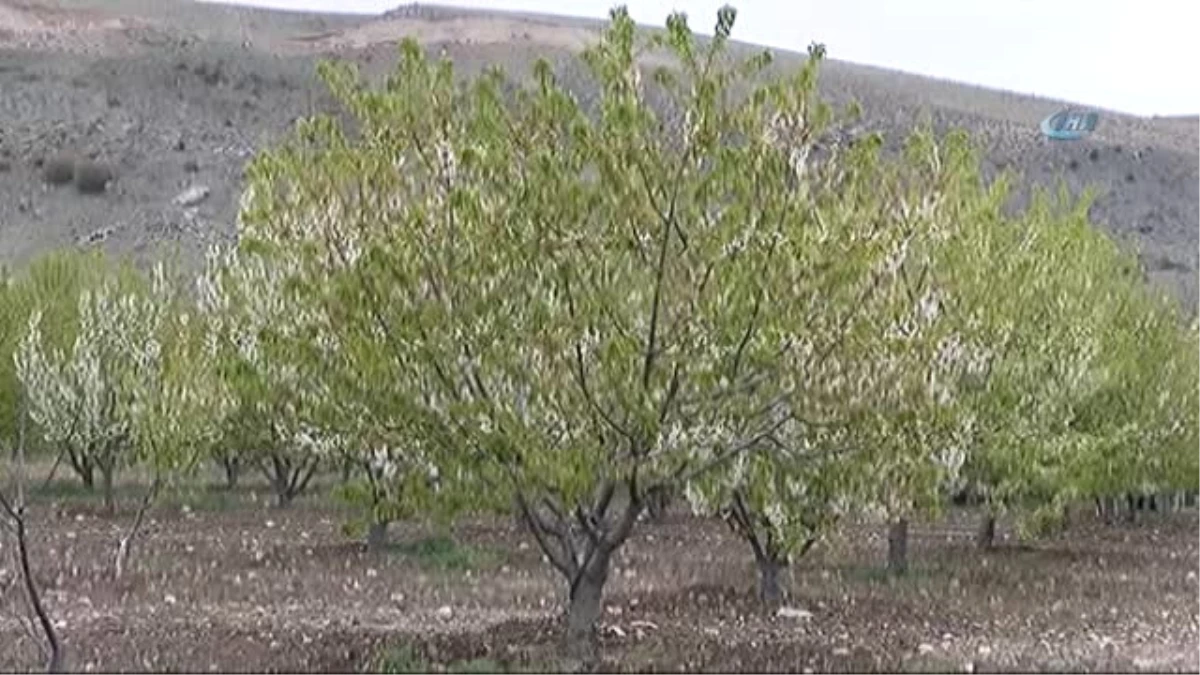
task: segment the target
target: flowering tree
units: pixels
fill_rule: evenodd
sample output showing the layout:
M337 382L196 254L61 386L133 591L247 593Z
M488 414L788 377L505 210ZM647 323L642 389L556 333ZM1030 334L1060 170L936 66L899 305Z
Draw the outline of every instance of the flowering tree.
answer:
M75 339L78 323L79 294L82 289L100 282L105 276L119 271L98 252L54 251L36 259L18 274L4 273L0 291L0 310L5 318L0 325L0 351L5 356L0 363L0 409L17 410L24 399L24 388L16 372L16 364L12 357L25 335L31 313L37 308L42 314L41 324L47 328L46 342L59 350L69 348ZM90 490L94 484L95 468L88 455L78 453L72 446L49 447L58 454L51 476L64 459ZM0 436L16 446L16 416L5 416L0 421ZM28 451L36 452L46 445L40 434L32 433L27 439Z
M1065 504L1075 498L1146 485L1165 484L1167 450L1196 432L1185 420L1193 412L1194 386L1182 384L1189 367L1189 333L1169 305L1151 297L1136 270L1136 261L1087 221L1087 198L1071 206L1062 193L1057 204L1040 192L1028 211L1015 218L1003 214L1008 178L997 181L983 197L963 206L970 214L957 238L961 245L944 249L935 267L940 280L956 297L947 313L979 367L956 382L959 400L975 421L963 475L987 501L989 510L981 528L980 544L991 545L995 514L1015 507L1026 516L1026 526L1058 519ZM1158 472L1151 480L1143 471Z
M1200 348L1195 325L1186 325L1175 300L1151 292L1132 274L1111 276L1109 294L1116 307L1100 332L1099 383L1074 407L1069 428L1078 439L1063 462L1063 488L1069 498L1081 497L1102 498L1116 494L1153 494L1197 489L1197 365ZM1127 517L1135 515L1132 504Z
M778 522L778 505L808 489L816 505L867 483L864 472L828 455L874 441L879 447L853 456L883 462L899 496L909 491L902 481L915 465L935 483L955 471L954 449L971 419L928 388L928 377L972 361L960 354L943 366L934 362L949 336L933 311L945 291L921 273L931 250L954 233L953 207L938 202L945 178L903 180L875 165L871 147L822 175L809 175L805 155L823 114L811 96L812 65L783 80L766 77L764 56L739 63L725 49L735 13L721 10L713 41L701 49L680 13L649 44L677 62L643 83L632 19L618 7L604 38L584 55L602 94L594 108L583 109L540 63L532 91L515 88L494 72L458 86L448 62L427 62L415 42L405 42L400 63L382 90L366 89L350 66L323 64L323 77L356 120L353 139L328 117L305 120L288 142L257 157L250 168L241 225L242 248L269 252L301 311L323 312L343 370L362 385L338 389L342 417L354 411L369 437L395 437L394 449L423 437L445 485L489 485L480 498L502 488L568 588L568 644L572 652L587 654L612 556L629 538L648 496L682 484L709 502L738 504ZM824 525L798 518L778 531L801 542ZM887 330L927 314L917 332L892 338ZM894 387L893 399L852 400L884 383ZM899 413L880 414L884 402L918 396ZM676 125L646 102L652 87Z
M112 275L96 288L84 288L78 298L78 330L70 352L47 346L42 327L43 312L36 308L28 320L28 330L14 355L17 374L28 396L30 414L48 442L64 445L79 468L94 467L101 472L105 507L114 511L113 478L116 471L134 459L133 421L143 403L140 391L161 353L163 332L172 302L164 268L156 267L150 289L136 287L137 283Z
M955 159L962 155L962 138L940 149L926 133L910 138L910 156L904 162L882 160L879 137L863 139L849 154L836 151L819 164L782 166L787 181L804 181L805 191L779 193L823 227L806 230L811 239L789 254L808 272L791 292L801 310L802 359L781 363L793 408L804 413L787 422L764 449L692 482L687 493L695 509L722 512L734 530L749 541L760 571L760 596L769 602L783 597L778 573L797 555L803 555L848 508L881 507L885 515L902 519L915 503L933 504L939 482L954 477L963 454L948 434L955 419L952 392L942 382L959 366L953 335L939 324L943 294L928 272L930 251L951 241L958 222L941 205L949 199L947 174L960 170ZM807 156L814 124L775 140L791 156Z
M210 445L210 452L230 470L231 465L244 461L260 470L271 484L278 506L285 506L305 491L324 459L336 447L336 439L316 425L316 410L330 395L328 379L316 376L323 358L331 355L329 341L312 340L323 317L291 301L286 285L288 270L259 256L215 248L209 254L205 271L198 281L201 314L204 323L206 350L219 372L224 414L220 422L223 433Z
M143 517L164 483L195 465L197 449L212 432L206 418L218 403L207 362L203 360L199 333L190 327L191 315L180 309L162 263L154 268L147 283L122 285L113 277L93 289L84 289L79 298L79 329L71 352L48 348L41 328L42 312L35 309L15 357L18 376L25 387L31 417L50 441L66 444L74 452L89 459L103 474L106 508L115 510L111 477L122 466L139 465L150 469L154 478L129 531L120 539L115 560L115 573L120 576Z

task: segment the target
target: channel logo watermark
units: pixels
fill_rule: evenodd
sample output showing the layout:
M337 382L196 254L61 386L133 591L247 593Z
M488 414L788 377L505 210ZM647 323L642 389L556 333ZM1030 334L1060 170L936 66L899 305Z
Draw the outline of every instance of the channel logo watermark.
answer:
M1054 140L1078 140L1094 131L1099 121L1099 114L1093 111L1065 109L1057 112L1045 118L1040 125L1041 132L1048 138Z

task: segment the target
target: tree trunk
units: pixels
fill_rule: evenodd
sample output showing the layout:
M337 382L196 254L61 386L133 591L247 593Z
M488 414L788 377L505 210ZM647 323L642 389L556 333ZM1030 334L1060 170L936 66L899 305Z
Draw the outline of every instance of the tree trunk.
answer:
M95 467L93 463L89 461L87 456L81 453L78 453L68 448L64 451L74 472L78 475L85 489L90 492L94 491L95 487Z
M295 495L285 486L280 488L277 484L275 492L275 500L274 507L280 509L284 509L289 508Z
M572 669L591 670L597 665L599 656L597 624L601 616L603 589L608 577L611 551L597 550L588 564L581 572L577 581L569 590L569 601L567 614L566 653Z
M101 466L102 493L104 508L109 515L116 514L116 508L114 490L114 471L113 466Z
M236 490L238 486L240 477L240 462L235 458L222 459L226 482L226 488L231 491Z
M787 569L787 564L763 556L756 560L759 573L759 596L761 601L769 607L774 607L782 604L785 599L785 592L781 577L781 573Z
M279 508L285 508L290 505L294 496L294 492L291 488L290 480L291 468L288 463L273 455L269 460L270 464L262 466L262 471L270 481L275 498L274 507Z
M976 534L976 544L979 549L986 550L993 549L995 538L996 521L994 514L988 513L983 516Z
M386 521L374 521L369 524L366 540L366 544L368 552L377 552L383 549L387 543L387 530L389 523Z
M530 505L523 492L517 489L514 498L527 527L550 562L568 581L568 598L563 649L566 657L564 667L566 671L594 670L599 663L598 622L601 617L603 590L608 578L612 554L627 541L645 506L636 489L635 479L631 478L621 486L629 488L627 502L614 507L613 497L618 486L614 480L605 480L596 486L594 501L590 505L576 504L573 509L564 506L551 495L541 495L539 508Z
M660 490L654 492L647 496L647 515L650 520L657 523L662 522L670 503L670 498L665 490Z
M1125 498L1126 504L1126 509L1125 518L1126 522L1131 523L1136 522L1136 502L1134 497L1131 493L1127 493Z
M887 571L892 574L901 575L907 572L908 522L905 518L899 518L888 524L888 536Z

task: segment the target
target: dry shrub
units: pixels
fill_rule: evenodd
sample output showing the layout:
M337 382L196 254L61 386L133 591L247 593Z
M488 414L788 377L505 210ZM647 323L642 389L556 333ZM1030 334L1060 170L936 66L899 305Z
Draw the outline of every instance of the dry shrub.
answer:
M71 155L63 154L58 154L45 160L43 167L43 178L46 183L53 185L63 185L72 181L75 176L75 159Z
M110 167L101 163L89 161L80 161L75 164L74 177L76 189L83 194L101 194L105 192L108 182L112 180L114 175Z

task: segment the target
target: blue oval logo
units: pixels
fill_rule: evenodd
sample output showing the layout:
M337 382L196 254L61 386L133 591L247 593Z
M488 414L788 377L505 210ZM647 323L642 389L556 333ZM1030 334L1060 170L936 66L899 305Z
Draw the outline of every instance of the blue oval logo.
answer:
M1048 138L1055 140L1077 140L1090 133L1096 128L1099 118L1098 113L1091 111L1077 111L1066 109L1053 114L1044 119L1040 125L1042 133Z

